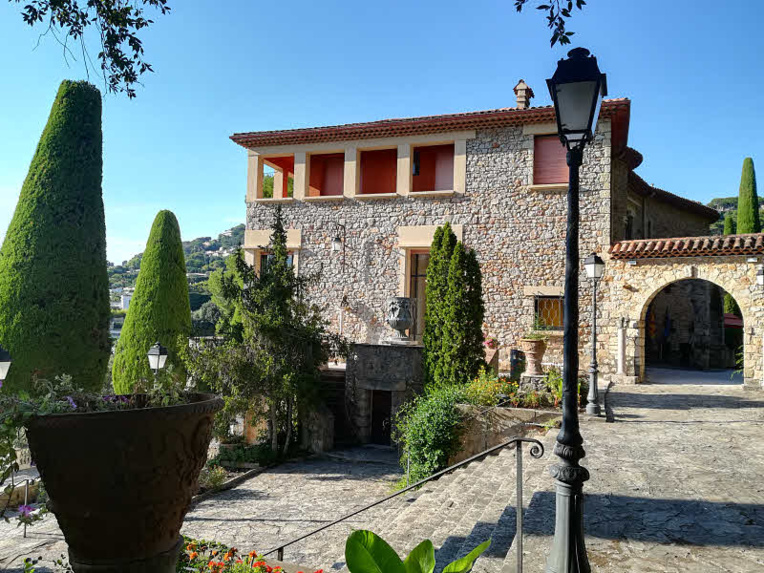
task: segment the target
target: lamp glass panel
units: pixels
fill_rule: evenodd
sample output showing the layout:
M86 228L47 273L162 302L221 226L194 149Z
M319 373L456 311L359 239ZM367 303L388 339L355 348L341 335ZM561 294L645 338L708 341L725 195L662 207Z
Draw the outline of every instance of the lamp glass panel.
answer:
M594 99L599 97L597 92L599 81L583 81L581 82L557 84L555 88L557 93L557 103L559 111L560 122L565 133L572 132L567 137L571 140L580 140L590 130L592 106Z
M159 354L155 354L150 352L148 356L150 367L153 370L157 370L159 367L160 360L160 356Z
M0 362L0 381L5 380L9 371L11 365L11 361L2 361L4 362Z
M158 368L160 369L164 369L167 358L167 354L166 353L164 354L160 354L158 357Z
M340 251L342 246L342 242L340 238L339 237L332 239L332 249L335 253Z

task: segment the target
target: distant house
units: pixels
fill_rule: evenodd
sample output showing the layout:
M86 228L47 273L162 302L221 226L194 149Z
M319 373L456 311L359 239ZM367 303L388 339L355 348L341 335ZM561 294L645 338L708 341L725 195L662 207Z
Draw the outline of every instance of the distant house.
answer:
M129 307L132 296L131 292L130 294L122 294L120 300L120 306L119 308L123 310L127 310Z

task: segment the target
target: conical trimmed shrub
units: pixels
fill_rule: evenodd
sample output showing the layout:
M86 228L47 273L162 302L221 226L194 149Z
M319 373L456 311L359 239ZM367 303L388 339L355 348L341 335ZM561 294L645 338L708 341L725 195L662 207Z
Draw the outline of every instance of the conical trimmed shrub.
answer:
M739 191L737 215L737 233L740 234L761 232L761 226L759 214L759 203L757 193L755 173L753 159L749 157L744 160Z
M191 331L191 315L184 257L179 226L176 218L172 212L165 210L158 213L153 224L142 259L134 293L116 349L112 375L115 393L131 393L137 383L144 387L153 377L147 357L148 350L157 340L168 349L167 365L172 364L182 374L182 365L178 359L180 338L188 337Z
M109 322L109 297L106 258L105 222L102 195L102 157L101 96L97 88L86 82L63 81L60 86L22 188L17 206L0 251L0 343L10 351L13 361L4 390L14 392L30 390L33 373L48 378L63 374L71 375L75 384L91 390L101 389L110 353Z
M725 235L736 234L736 229L734 217L729 213L725 214L724 223L723 234Z

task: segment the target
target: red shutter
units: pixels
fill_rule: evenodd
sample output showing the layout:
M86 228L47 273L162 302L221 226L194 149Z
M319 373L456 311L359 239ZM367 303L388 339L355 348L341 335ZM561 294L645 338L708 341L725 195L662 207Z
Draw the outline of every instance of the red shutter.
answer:
M566 149L561 143L559 137L555 135L549 136L536 136L534 144L534 175L533 184L556 184L568 182L568 167L566 161Z

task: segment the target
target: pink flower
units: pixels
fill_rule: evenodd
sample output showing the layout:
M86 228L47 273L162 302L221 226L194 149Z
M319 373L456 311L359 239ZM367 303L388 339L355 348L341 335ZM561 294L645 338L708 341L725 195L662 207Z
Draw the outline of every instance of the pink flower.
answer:
M34 508L28 505L22 505L18 507L19 514L23 517L29 517L34 510Z

